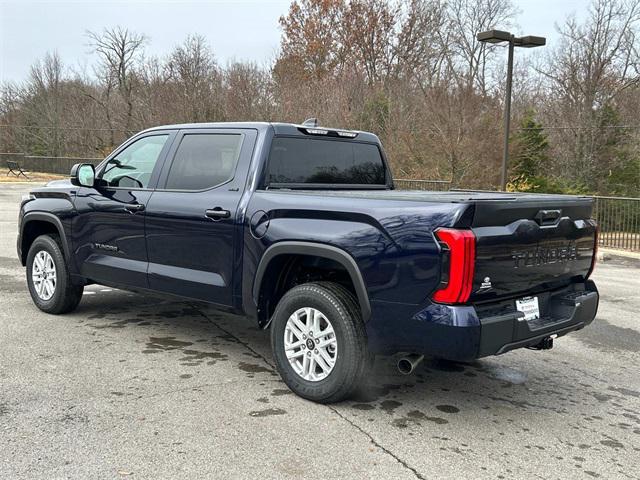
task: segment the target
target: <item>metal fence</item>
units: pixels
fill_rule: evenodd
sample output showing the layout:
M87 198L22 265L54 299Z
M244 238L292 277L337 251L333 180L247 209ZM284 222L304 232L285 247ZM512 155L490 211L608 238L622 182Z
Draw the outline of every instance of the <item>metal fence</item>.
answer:
M0 168L5 168L8 161L16 161L24 171L51 173L65 175L69 174L71 167L77 163L92 163L96 165L103 159L93 158L65 157L33 156L20 153L0 153Z
M448 191L451 185L451 181L439 180L424 180L402 179L394 179L395 187L401 190L417 190L440 191Z
M606 247L635 251L640 251L640 198L610 197L602 197L598 196L594 198L594 208L593 215L599 224L600 230L599 245Z
M597 220L600 230L599 245L605 247L640 252L640 198L594 196L593 217ZM397 179L395 181L396 188L404 190L420 190L443 191L450 189L451 182L438 180L419 180Z

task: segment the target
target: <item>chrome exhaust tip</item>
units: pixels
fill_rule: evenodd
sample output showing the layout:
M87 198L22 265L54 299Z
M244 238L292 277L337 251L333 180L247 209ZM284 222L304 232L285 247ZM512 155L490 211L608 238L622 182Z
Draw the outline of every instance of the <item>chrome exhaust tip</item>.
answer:
M424 355L415 354L411 354L403 357L399 359L397 363L397 367L400 373L404 375L408 375L411 374L424 358Z

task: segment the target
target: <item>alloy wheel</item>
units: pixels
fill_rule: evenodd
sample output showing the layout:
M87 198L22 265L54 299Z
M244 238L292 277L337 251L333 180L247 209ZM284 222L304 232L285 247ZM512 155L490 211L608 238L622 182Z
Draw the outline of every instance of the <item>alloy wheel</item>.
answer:
M337 339L333 327L327 317L317 309L309 307L305 307L297 310L290 316L286 324L284 334L284 345L286 357L296 374L308 381L319 381L325 379L334 368L337 357L338 349Z
M39 298L46 301L51 299L55 292L57 281L57 276L55 264L51 255L46 250L41 250L35 254L32 266L32 281L34 289Z

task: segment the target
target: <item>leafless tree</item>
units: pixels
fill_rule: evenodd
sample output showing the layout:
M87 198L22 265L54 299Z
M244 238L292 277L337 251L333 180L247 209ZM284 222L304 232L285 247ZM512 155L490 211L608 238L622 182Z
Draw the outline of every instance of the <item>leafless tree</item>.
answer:
M31 125L38 128L30 128L28 132L31 141L36 141L40 143L41 153L48 152L55 156L61 154L64 136L61 130L63 115L64 97L63 66L58 53L46 53L42 60L35 63L31 68L27 89L22 92L25 115Z
M132 133L134 124L135 90L137 85L136 68L143 52L144 45L147 40L146 36L133 32L121 27L116 27L111 29L105 29L100 33L86 32L91 45L100 58L101 73L99 77L103 81L105 94L102 99L94 99L102 105L108 118L110 128L114 127L111 114L111 94L115 88L125 105L123 128L128 133Z
M640 83L640 4L636 1L614 0L595 0L589 11L589 17L582 23L571 17L558 29L562 36L562 42L551 54L541 73L549 79L550 98L544 109L549 117L560 119L568 128L554 133L557 146L555 153L563 167L557 173L565 176L571 174L579 177L582 183L597 188L596 179L606 176L614 166L607 157L607 149L617 131L609 127L622 122L621 114L625 109L620 100L623 93L636 90ZM638 124L636 111L631 123Z
M223 120L221 77L213 53L203 37L199 35L194 35L188 37L181 46L176 47L169 57L167 65L168 78L173 88L173 98L179 109L178 115L181 120L191 122Z
M469 89L477 88L484 96L488 90L487 79L487 71L495 53L495 47L487 47L485 43L478 42L476 37L477 33L493 29L499 29L506 30L512 23L516 12L510 0L451 0L448 7L451 24L450 28L455 32L450 40L452 45L453 55L449 57L450 61L450 69L460 87Z
M226 118L232 121L263 121L276 120L274 116L274 101L272 93L273 86L268 70L261 69L254 63L231 62L227 67L224 73L225 106Z

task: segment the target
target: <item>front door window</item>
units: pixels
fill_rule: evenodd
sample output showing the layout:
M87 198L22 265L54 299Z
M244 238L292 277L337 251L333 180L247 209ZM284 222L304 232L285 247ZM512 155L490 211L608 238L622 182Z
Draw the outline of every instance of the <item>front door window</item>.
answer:
M148 188L152 173L162 150L169 136L168 134L143 137L128 146L107 162L102 172L101 178L108 186L124 188Z

